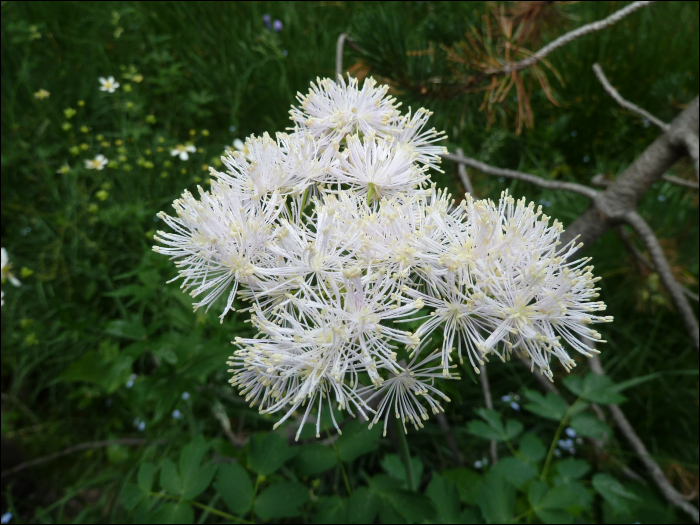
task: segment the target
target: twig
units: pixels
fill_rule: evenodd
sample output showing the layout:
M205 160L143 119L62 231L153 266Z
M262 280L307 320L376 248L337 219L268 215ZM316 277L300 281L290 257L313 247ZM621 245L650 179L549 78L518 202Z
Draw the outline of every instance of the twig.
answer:
M338 77L343 76L343 70L342 66L343 60L343 49L345 41L349 35L349 33L345 32L340 34L337 41L336 52L336 71L335 80L337 81Z
M456 465L460 467L464 466L463 459L455 440L445 414L442 412L437 412L436 418L443 434L446 442L452 453Z
M652 229L636 211L629 211L624 218L625 222L635 230L646 247L654 264L656 271L669 294L679 314L683 320L687 331L693 341L696 351L700 351L700 338L698 324L693 311L683 293L682 288L673 277L671 269L660 245Z
M687 180L677 177L664 174L661 179L669 183L683 187L691 190L698 191L699 187L698 183ZM591 179L592 184L599 187L608 187L613 181L606 179L603 174L598 174Z
M581 27L563 35L542 48L533 55L519 62L507 64L499 68L496 68L485 71L485 75L507 75L531 66L544 58L552 52L557 49L580 37L606 28L614 24L630 14L653 3L648 1L639 1L631 4L604 19Z
M639 264L643 266L648 270L654 273L656 270L652 262L648 260L644 254L640 252L622 227L618 226L613 229L618 236L623 245ZM681 286L681 289L686 296L694 301L698 302L700 298L694 293L686 288Z
M612 417L621 432L635 451L664 496L669 502L683 510L691 516L696 524L700 518L698 509L685 500L684 496L675 489L670 483L659 466L649 453L644 444L636 433L619 406L615 404L607 405ZM589 361L591 369L596 375L605 375L600 361L597 355L594 354Z
M512 170L494 167L471 158L462 155L448 154L444 154L440 156L444 159L470 166L480 171L489 175L504 177L528 182L548 189L570 191L587 197L592 200L596 198L598 192L592 188L576 183L552 181L534 175Z
M88 442L73 446L52 454L31 460L20 464L7 470L3 470L0 474L0 478L15 474L24 470L82 450L107 447L113 445L138 446L146 444L150 441L145 439L131 438ZM163 443L161 441L152 443Z
M490 410L494 409L487 372L486 366L482 364L478 367L480 372L479 376L484 396L485 404L486 408ZM497 445L496 440L491 440L490 445L490 453L492 466L498 462Z
M598 79L607 93L620 105L641 116L658 127L665 132L669 130L669 125L665 123L650 113L636 105L624 99L614 87L609 82L599 64L595 63L593 69Z
M456 163L459 177L466 192L475 197L474 189L466 169L465 165L462 163ZM464 153L462 148L457 148L456 152L460 157L464 157Z

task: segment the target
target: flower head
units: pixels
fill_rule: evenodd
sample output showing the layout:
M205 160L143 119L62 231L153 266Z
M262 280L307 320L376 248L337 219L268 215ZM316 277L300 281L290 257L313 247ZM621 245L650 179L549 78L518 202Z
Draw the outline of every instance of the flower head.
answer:
M170 151L171 156L178 156L181 160L185 161L189 159L189 153L193 153L196 152L196 148L190 144L178 144L175 148Z
M107 158L103 154L98 154L93 160L87 159L85 161L85 168L88 169L102 170L109 162Z
M6 249L4 247L0 249L1 255L1 277L3 282L9 280L11 284L17 287L21 286L21 282L16 278L12 272L12 266Z
M44 89L41 89L34 93L34 97L39 100L42 100L49 97L50 96L50 92Z
M109 76L108 78L101 77L97 78L101 85L100 90L105 91L110 93L114 93L116 89L120 87L120 84L115 80L113 76Z

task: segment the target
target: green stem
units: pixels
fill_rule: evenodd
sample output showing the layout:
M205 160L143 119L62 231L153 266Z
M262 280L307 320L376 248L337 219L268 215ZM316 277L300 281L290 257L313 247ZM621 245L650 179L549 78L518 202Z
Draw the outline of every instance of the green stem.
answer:
M569 408L560 423L557 429L553 440L550 446L540 479L544 482L549 468L558 442L562 432L568 423L571 416L573 414L574 408L577 408L579 402L578 398Z
M260 483L263 478L263 476L259 475L256 478L256 480L254 488L254 492L251 505L251 523L255 523L255 503L259 486Z
M395 433L399 444L399 449L402 461L404 465L406 472L408 488L411 491L415 491L412 467L411 459L406 434L401 423L401 418L394 418Z
M195 501L186 501L190 504L205 511L223 518L233 521L244 523L252 523L233 515L208 506ZM156 497L163 499L167 499L174 500L179 502L183 500L179 497L163 493L149 492L149 496Z
M337 459L344 481L346 489L348 496L352 496L352 492L347 474L343 463L340 457L335 443L332 439L329 431L326 428L326 431L328 438L331 443L332 447Z

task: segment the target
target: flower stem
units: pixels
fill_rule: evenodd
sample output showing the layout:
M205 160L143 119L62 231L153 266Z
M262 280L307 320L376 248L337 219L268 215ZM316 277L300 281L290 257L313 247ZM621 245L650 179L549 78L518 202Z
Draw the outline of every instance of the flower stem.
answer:
M551 463L556 447L562 432L568 423L570 418L574 411L574 408L578 408L578 406L580 399L577 399L569 408L560 423L555 433L554 438L550 446L540 479L544 482Z
M194 501L185 500L190 504L207 512L229 520L244 523L252 523L233 515ZM179 498L179 497L167 494L154 492L149 492L149 496L178 501L186 501Z
M343 463L340 458L335 442L331 438L330 432L326 428L326 433L330 442L337 459L344 481L346 489L348 496L352 496L352 492L348 477Z
M409 491L415 491L414 482L411 459L406 434L401 423L401 418L394 418L395 432L399 445L399 452L406 471L407 482Z

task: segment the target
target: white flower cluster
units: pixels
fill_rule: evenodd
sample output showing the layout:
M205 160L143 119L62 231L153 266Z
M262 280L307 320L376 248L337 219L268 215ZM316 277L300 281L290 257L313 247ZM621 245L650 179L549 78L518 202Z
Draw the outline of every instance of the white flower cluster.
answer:
M429 182L428 168L438 168L444 134L425 129L430 113L424 109L402 116L394 99L369 78L360 89L356 80L319 80L290 113L295 126L292 133L248 138L245 147L223 159L226 173L212 172L211 188L196 198L187 191L173 204L178 216L159 215L174 232L158 232L155 250L176 260L183 288L199 299L194 306L210 308L219 297L227 298L221 319L233 308L235 296L249 304L252 325L260 332L253 339L237 338L235 354L229 358L234 386L264 413L283 412L279 424L299 411L300 431L313 407L318 407L317 434L323 405L362 414L373 425L383 418L385 431L390 413L419 428L428 416L424 403L435 413L442 410L439 400L450 401L434 384L436 378L457 379L455 358L468 360L476 373L492 353L506 361L513 351L527 357L551 380L550 357L555 356L567 370L576 365L562 345L562 339L583 355L590 355L581 340L601 340L590 324L612 320L595 314L606 306L594 300L598 295L587 259L569 262L578 245L560 246L561 225L524 202L503 194L498 204L466 197L459 205ZM442 331L442 348L430 352L427 348L435 331ZM400 328L406 321L419 328L412 332Z

